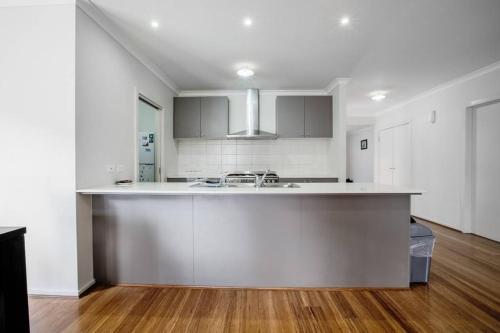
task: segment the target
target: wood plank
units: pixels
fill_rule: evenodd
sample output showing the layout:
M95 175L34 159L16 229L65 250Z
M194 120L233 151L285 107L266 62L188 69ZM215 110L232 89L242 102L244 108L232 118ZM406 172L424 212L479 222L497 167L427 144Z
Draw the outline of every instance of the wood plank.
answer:
M330 332L500 332L500 244L480 237L465 234L434 224L422 222L432 228L437 237L429 285L413 285L409 290L371 289L321 289L293 288L269 290L264 289L182 288L163 286L97 286L80 299L54 298L30 298L31 327L33 332Z

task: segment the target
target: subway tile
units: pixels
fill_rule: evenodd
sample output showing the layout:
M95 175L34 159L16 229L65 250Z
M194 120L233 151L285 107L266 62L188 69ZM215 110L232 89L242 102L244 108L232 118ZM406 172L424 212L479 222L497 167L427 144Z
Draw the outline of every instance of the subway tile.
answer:
M255 142L251 140L237 139L236 141L237 145L253 145L254 143Z
M235 162L234 164L223 164L221 168L222 173L227 173L237 170Z
M211 144L206 146L206 154L209 155L220 155L221 153L221 146L220 144L216 145L213 145Z
M223 165L226 164L236 164L236 155L222 155L221 158L221 162Z
M253 153L256 154L271 154L272 150L271 149L271 145L267 145L259 144L253 146Z
M226 155L232 155L236 154L237 150L236 145L222 145L221 148L221 154Z
M277 140L254 141L240 140L180 140L176 141L178 156L177 168L179 176L187 177L189 175L198 177L203 176L214 176L224 171L233 171L237 169L247 170L270 169L277 171L280 176L323 176L330 175L328 154L332 139L279 139Z
M252 167L253 167L253 171L264 171L270 168L270 165L266 164L253 164ZM273 171L275 171L274 169Z
M191 144L190 146L190 150L191 154L205 154L206 152L206 145L204 144Z
M237 164L236 167L237 170L240 171L254 171L254 169L252 165L253 164Z
M236 161L238 165L242 164L246 164L251 165L252 163L252 156L248 155L236 155Z
M253 145L238 145L237 147L237 151L236 151L238 155L251 155L253 152Z
M271 160L270 156L266 155L253 155L252 164L259 165L267 165L271 164Z
M206 164L209 165L220 165L221 163L221 155L206 155Z
M191 155L186 155L182 154L184 155L178 155L178 157L177 161L178 165L186 165L191 163Z

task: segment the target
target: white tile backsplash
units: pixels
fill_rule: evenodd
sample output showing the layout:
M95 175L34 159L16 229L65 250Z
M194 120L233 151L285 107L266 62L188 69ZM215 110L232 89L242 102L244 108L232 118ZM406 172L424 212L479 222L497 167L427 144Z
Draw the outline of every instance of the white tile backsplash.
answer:
M221 148L221 154L224 155L236 155L237 151L237 149L236 145L222 145Z
M252 141L244 140L177 140L178 163L177 168L179 177L218 176L222 173L237 170L261 170L269 168L278 172L280 177L326 177L333 176L328 156L332 139L279 139L277 140Z

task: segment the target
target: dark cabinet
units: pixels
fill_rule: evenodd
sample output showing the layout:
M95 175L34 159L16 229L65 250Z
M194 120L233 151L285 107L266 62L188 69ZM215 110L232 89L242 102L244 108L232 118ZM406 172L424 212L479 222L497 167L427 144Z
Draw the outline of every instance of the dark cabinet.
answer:
M304 137L305 133L304 120L304 106L305 100L303 96L278 96L276 100L276 133L282 138L289 138Z
M27 292L26 269L25 256L24 235L26 231L25 227L20 228L0 227L0 332L29 332L29 317Z
M276 130L279 137L286 138L331 138L333 125L332 122L332 96L278 96L276 100Z
M177 98L174 98L174 138L195 138L201 136L201 100L197 97L187 97Z
M201 137L208 138L224 138L228 134L229 122L229 102L227 97L201 97Z
M228 134L229 118L229 102L227 97L223 96L213 96L209 97L178 97L174 98L174 138L223 138Z
M318 138L332 138L332 96L305 96L305 137Z

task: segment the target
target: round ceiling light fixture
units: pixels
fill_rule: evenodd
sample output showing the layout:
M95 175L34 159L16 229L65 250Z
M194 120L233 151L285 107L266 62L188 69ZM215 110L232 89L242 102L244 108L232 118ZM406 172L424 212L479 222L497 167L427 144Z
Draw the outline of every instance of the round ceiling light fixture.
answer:
M155 20L152 20L150 23L151 27L155 29L159 27L159 22Z
M250 17L246 17L245 19L244 17L243 24L248 27L252 26L253 22L253 21Z
M237 75L244 78L250 77L254 75L255 74L254 71L249 68L242 68L237 71Z
M386 97L386 95L384 94L377 93L379 94L375 94L371 96L371 99L374 101L378 101L376 102L384 100Z
M350 24L350 18L347 16L343 16L340 20L339 22L341 26L346 26Z

